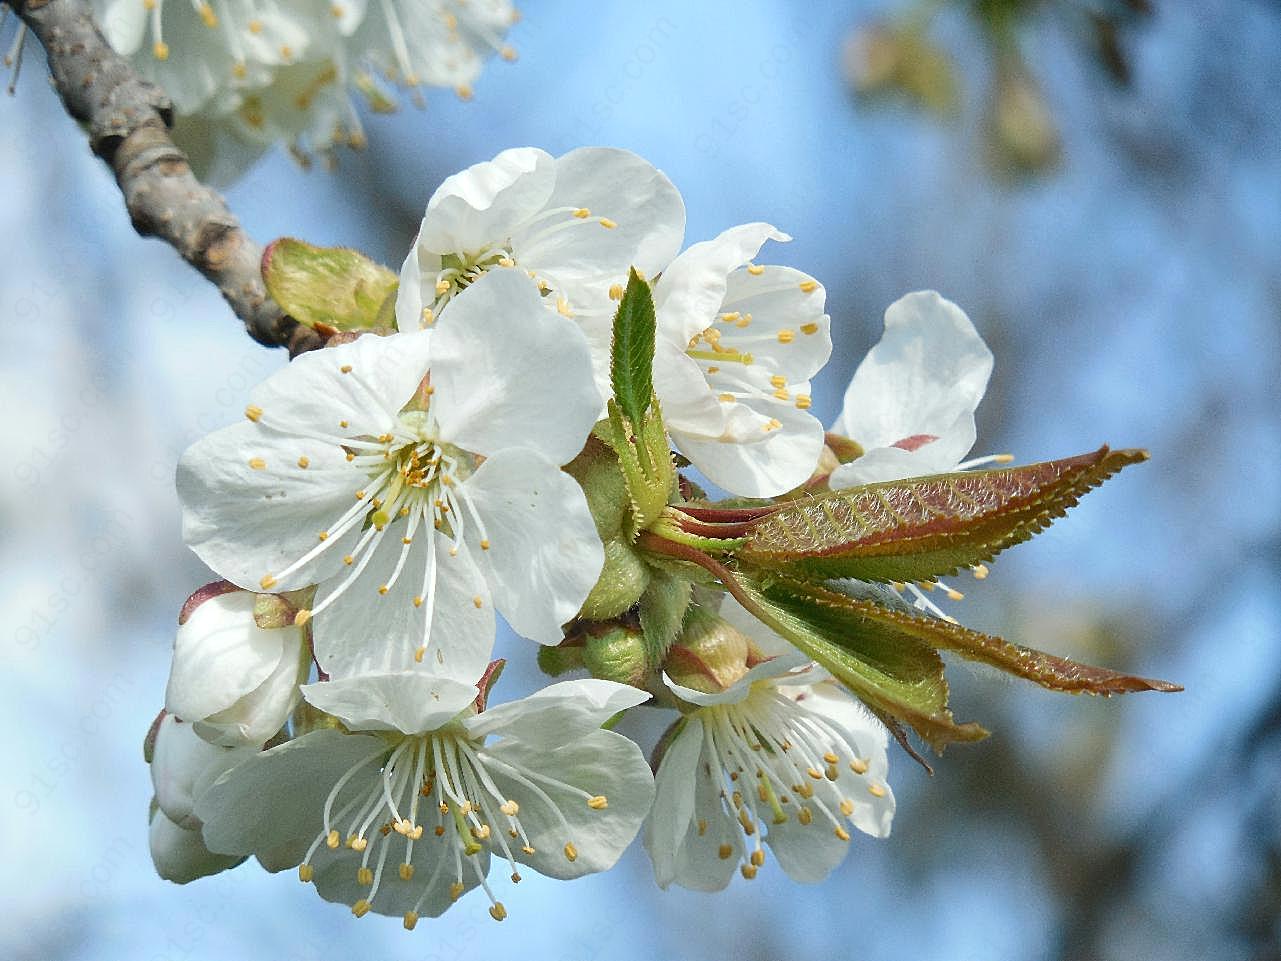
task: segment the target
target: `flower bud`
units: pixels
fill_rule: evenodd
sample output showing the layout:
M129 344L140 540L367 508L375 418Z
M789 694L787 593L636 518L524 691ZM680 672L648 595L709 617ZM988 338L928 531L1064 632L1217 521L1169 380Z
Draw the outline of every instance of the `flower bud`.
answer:
M180 828L194 829L201 825L193 812L196 798L220 775L256 752L262 746L228 748L212 744L198 736L190 725L169 714L162 718L157 728L152 750L151 773L156 800L161 811Z
M149 848L153 863L160 877L178 884L184 884L201 877L209 876L235 866L242 861L243 857L221 855L210 852L204 845L200 830L183 828L169 819L163 811L158 808L152 811L149 833Z
M681 635L669 652L663 669L676 684L708 694L723 692L748 672L753 653L749 638L718 615L703 608L691 607Z
M607 541L619 535L631 503L624 478L616 457L607 445L594 436L589 436L583 451L564 468L582 487L591 513L602 541Z
M858 95L867 96L897 93L907 96L924 108L936 114L946 116L955 112L959 100L953 64L947 54L928 39L919 27L911 24L904 27L873 24L861 29L847 39L843 53L843 70L847 81Z
M996 164L1015 173L1037 173L1055 166L1061 157L1061 141L1051 110L1035 81L1021 62L1008 58L998 64L996 87L989 117L990 143Z
M292 606L279 597L238 590L201 596L204 588L187 603L175 640L173 663L166 693L166 711L195 725L196 733L217 745L261 745L282 728L299 698L298 686L306 680L309 658L302 628L294 626Z
M616 624L604 625L600 633L587 634L583 651L583 664L591 673L593 677L617 682L640 688L645 688L648 663L643 635L638 629Z
M630 608L639 600L650 580L650 570L642 558L622 535L603 541L605 559L601 574L582 606L579 616L589 620L607 620L621 614Z

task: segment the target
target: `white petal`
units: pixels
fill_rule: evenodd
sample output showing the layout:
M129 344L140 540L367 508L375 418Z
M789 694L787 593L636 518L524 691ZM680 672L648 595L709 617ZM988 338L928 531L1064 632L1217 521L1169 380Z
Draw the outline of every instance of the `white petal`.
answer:
M973 411L962 412L952 425L942 429L938 435L929 434L917 435L916 441L932 436L937 438L909 451L898 447L880 447L872 448L856 459L835 469L828 478L831 489L842 489L867 484L945 473L954 470L972 447L976 436L976 429Z
M146 32L149 13L145 5L137 0L115 0L107 5L105 12L100 14L104 36L115 51L126 57L132 56L140 47Z
M310 656L299 637L274 670L259 686L226 709L194 723L196 734L212 743L233 747L242 745L260 747L282 729L301 697L299 687L306 680L310 667Z
M359 731L396 730L406 734L419 734L436 730L453 718L476 698L479 690L473 685L420 670L388 674L376 674L309 684L302 687L303 697L313 706L342 720L350 729Z
M256 753L258 747L226 748L210 744L197 735L190 724L183 723L170 715L163 719L157 732L151 768L151 775L157 801L162 811L180 827L197 828L200 822L194 811L201 794L214 779Z
M462 496L470 500L485 525L489 549L481 549L475 524L468 528L474 556L485 573L499 611L517 633L545 644L559 643L563 636L561 625L573 618L594 586L604 563L604 552L583 491L573 478L532 450L512 448L490 456L462 486Z
M942 438L947 432L960 429L968 422L972 440L972 416L986 389L993 363L992 355L963 311L931 290L906 295L886 310L884 335L859 366L846 392L842 413L832 430L853 438L866 449L889 447L902 440L928 434Z
M536 148L513 148L502 152L492 160L477 164L447 178L434 193L429 201L418 239L419 248L438 253L474 253L493 243L503 242L514 228L543 208L552 192L555 176L555 162L550 155Z
M286 432L317 432L344 437L378 436L395 426L398 414L417 389L429 366L431 331L418 331L382 337L366 334L347 344L305 353L258 385L251 393L251 403L263 411L261 423Z
M514 857L550 877L568 879L611 868L636 835L654 799L653 777L640 749L626 737L600 729L565 741L559 748L537 747L521 738L510 738L479 753L481 763L490 774L500 792L520 804L519 819L536 853L531 855L515 848ZM597 809L590 807L581 792L608 799L605 808ZM504 766L488 763L491 758L525 773L523 778L514 776ZM566 843L573 843L577 856L571 861L564 851ZM530 781L537 785L537 791L530 788Z
M340 598L313 619L313 644L320 665L333 679L414 668L416 650L430 639L422 666L469 683L482 675L490 659L495 637L495 615L487 584L466 543L458 545L428 526L420 525L400 576L384 595L379 589L389 583L408 531L408 519L399 519L387 526L386 535L368 564ZM425 601L429 541L434 552L435 592L431 623L427 624L428 607ZM345 570L319 587L315 603L320 604L344 581ZM424 603L414 604L417 597L424 597Z
M432 409L444 440L470 451L488 456L508 447L525 447L539 451L557 465L565 464L580 452L602 406L594 382L590 349L584 336L574 323L546 307L533 282L518 269L492 269L453 300L435 329L432 374Z
M177 489L183 509L183 537L188 546L219 575L243 587L259 591L263 576L282 571L317 545L319 532L326 531L352 506L354 492L367 480L362 472L354 470L339 446L298 438L246 421L210 434L189 448L178 462ZM361 535L358 525L347 533L333 537L331 547L275 586L282 591L314 584L341 566L341 558ZM299 458L307 458L308 468L299 468Z
M265 631L256 625L253 615L255 595L247 591L236 591L208 599L199 605L177 630L170 675L166 691L165 710L187 722L200 720L225 709L260 686L291 652L295 660L302 633L295 627Z
M730 273L750 260L767 240L786 241L791 239L769 224L751 223L730 228L712 240L694 244L679 255L665 268L654 292L660 336L685 344L712 323L724 300Z
M667 176L631 151L601 147L587 147L574 150L555 160L555 187L545 206L550 209L564 207L589 209L592 218L554 233L542 234L552 221L533 224L513 233L513 249L520 264L550 277L575 306L588 285L604 286L622 279L632 265L649 277L665 267L679 251L684 232L685 214L682 198ZM597 220L601 216L617 224L605 229Z
M671 433L676 446L711 481L732 494L750 497L774 496L796 488L812 476L823 447L824 433L822 425L816 418L789 403L757 398L746 398L743 402L732 405L735 420L728 426L724 439L697 435L672 428ZM763 424L771 418L782 425L766 432Z
M794 649L787 653L761 661L750 669L727 689L718 693L710 694L679 685L664 672L662 681L679 698L687 703L703 706L738 703L746 699L754 683L781 678L787 678L800 670L808 668L811 662L807 656Z
M696 827L693 822L697 766L702 752L703 725L696 715L683 720L683 726L667 746L655 777L655 799L646 827L644 842L653 866L656 882L661 888L665 888L676 879L678 855L681 848L688 843L691 829Z
M434 286L436 275L440 268L439 256L432 254L421 255L415 239L415 245L404 259L400 273L395 305L396 326L400 332L410 332L424 329L422 308L434 300L434 292L423 290L427 282ZM428 269L424 270L424 259Z
M647 701L650 697L648 692L626 685L600 679L586 678L552 684L524 698L489 707L484 712L463 720L463 726L473 738L480 739L490 735L519 738L523 744L551 748L597 729L614 714Z
M312 732L267 751L255 754L217 779L200 797L195 809L203 824L203 838L210 850L228 854L245 854L273 849L298 840L315 838L323 826L323 808L326 799L340 777L356 764L368 760L371 772L377 770L372 758L386 753L386 741L374 736L344 734L330 728Z
M163 879L181 884L226 870L238 864L242 858L211 853L205 846L199 829L186 829L171 821L162 810L156 810L152 817L149 832L149 848L152 860L158 874Z
M769 375L782 375L789 385L807 382L824 366L831 354L830 318L824 312L826 290L808 275L789 267L765 266L757 274L742 267L729 275L722 311L752 316L746 328L734 328L731 337L725 338L736 350L752 354L757 365L765 368Z

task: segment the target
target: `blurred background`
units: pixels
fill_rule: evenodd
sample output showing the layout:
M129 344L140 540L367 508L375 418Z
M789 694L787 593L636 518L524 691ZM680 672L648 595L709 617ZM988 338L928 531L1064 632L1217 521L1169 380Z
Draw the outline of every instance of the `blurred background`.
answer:
M1101 701L1054 695L958 665L952 672L956 713L995 731L986 743L951 750L930 778L899 752L890 769L900 808L889 840L862 839L826 885L796 886L772 866L716 897L656 889L639 843L613 872L565 885L528 876L498 926L472 897L409 936L393 918L354 919L287 876L271 877L252 864L181 888L156 879L147 854L148 777L140 742L162 699L178 605L209 576L181 544L172 470L187 443L240 417L248 389L286 359L249 341L215 292L162 244L135 236L110 176L56 102L34 43L15 96L0 101L0 402L7 459L0 473L0 850L0 959L398 961L510 956L533 959L820 958L992 961L1281 958L1281 117L1281 8L1271 2L1037 3L652 2L630 5L551 0L529 5L511 36L521 60L489 65L470 104L439 93L423 109L367 118L368 150L342 155L339 173L303 172L277 150L227 193L231 205L259 243L283 234L354 247L399 266L431 191L446 175L513 145L630 147L665 169L686 198L689 243L746 220L770 220L796 237L761 260L798 265L826 283L837 350L815 389L815 408L830 422L857 361L880 335L882 310L905 291L934 287L966 308L997 356L975 453L1009 451L1024 463L1112 444L1149 447L1153 460L1112 481L1046 534L1003 557L952 611L968 624L1062 654L1184 683L1187 693ZM531 645L506 637L508 697L537 686Z

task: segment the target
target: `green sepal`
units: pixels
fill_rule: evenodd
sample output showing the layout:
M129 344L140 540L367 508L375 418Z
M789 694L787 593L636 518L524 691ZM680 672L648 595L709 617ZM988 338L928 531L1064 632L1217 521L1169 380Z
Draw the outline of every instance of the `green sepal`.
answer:
M989 733L976 723L957 724L948 708L948 688L940 655L930 644L905 632L886 630L880 621L869 617L853 600L842 595L815 596L803 582L779 578L743 579L739 584L751 613L822 666L876 713L912 727L938 754L951 742L970 742L983 739Z
M262 272L269 294L291 318L322 333L370 329L385 323L390 315L386 304L393 303L398 286L397 274L352 249L318 247L294 238L280 238L270 244L263 255Z
M641 597L639 607L639 618L645 644L646 659L649 666L655 670L662 664L683 623L690 601L693 584L689 579L665 570L655 569L646 591Z
M1077 502L1080 496L1128 465L1148 459L1144 450L1110 450L1106 445L1094 452L1063 459L1005 469L952 473L868 485L790 501L754 525L737 556L742 563L801 576L886 581L924 581L994 558L997 553L1042 531Z
M653 396L652 370L656 343L656 314L650 286L633 267L629 271L629 276L613 321L611 352L611 385L615 399L622 413L635 424L641 424Z
M632 419L627 417L613 398L607 404L610 428L610 444L616 455L631 502L632 513L627 526L631 537L649 527L659 516L672 498L676 476L657 400L654 396L638 431Z

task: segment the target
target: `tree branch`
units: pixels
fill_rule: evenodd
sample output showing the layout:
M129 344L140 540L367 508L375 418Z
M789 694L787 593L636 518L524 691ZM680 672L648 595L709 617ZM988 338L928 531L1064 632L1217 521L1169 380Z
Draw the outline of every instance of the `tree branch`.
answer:
M185 154L171 140L172 106L165 92L137 75L130 64L110 47L94 21L88 0L8 0L11 7L45 47L55 86L69 114L87 125L92 150L112 168L137 233L162 239L218 288L251 337L266 345L287 347L291 356L322 346L323 340L312 330L288 317L267 293L261 274L261 249L241 227L221 196L195 179Z

